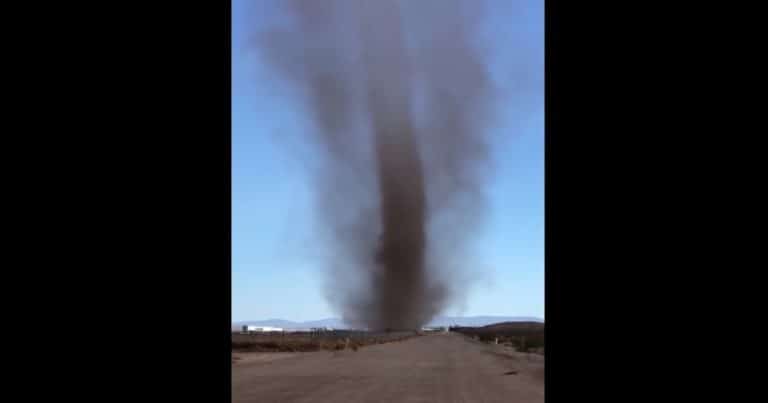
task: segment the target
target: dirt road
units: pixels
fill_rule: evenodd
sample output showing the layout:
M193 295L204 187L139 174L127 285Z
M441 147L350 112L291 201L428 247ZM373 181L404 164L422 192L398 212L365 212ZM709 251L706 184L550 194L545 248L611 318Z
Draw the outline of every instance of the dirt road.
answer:
M364 347L357 351L303 353L259 359L257 355L240 354L232 367L232 403L259 402L380 402L384 403L405 402L544 402L544 366L543 357L514 353L504 346L483 344L454 333L416 337L405 341Z

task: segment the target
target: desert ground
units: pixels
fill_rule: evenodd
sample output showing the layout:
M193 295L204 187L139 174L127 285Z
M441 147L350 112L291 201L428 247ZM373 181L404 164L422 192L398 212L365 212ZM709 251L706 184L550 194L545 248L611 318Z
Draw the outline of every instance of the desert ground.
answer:
M510 346L485 343L455 332L414 337L401 341L366 346L357 350L274 353L233 351L232 378L232 403L259 402L387 402L506 402L535 403L544 401L544 356L537 354L518 353Z

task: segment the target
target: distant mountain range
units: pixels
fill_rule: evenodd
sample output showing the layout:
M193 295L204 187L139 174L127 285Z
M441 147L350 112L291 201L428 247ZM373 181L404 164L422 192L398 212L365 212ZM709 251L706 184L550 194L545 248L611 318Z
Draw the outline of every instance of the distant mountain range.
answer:
M474 327L503 322L535 322L544 323L543 319L535 317L486 316L452 317L454 316L438 316L427 324L427 326L449 326L453 325ZM240 321L232 323L232 330L239 330L243 325L264 326L278 327L285 329L307 329L317 327L330 327L336 329L341 329L350 328L339 318L327 318L321 320L298 322L281 319L273 319L250 321Z

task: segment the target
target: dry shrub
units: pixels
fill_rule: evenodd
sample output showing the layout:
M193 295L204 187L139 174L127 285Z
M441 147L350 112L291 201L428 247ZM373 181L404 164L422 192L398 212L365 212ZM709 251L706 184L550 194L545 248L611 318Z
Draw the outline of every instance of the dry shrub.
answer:
M320 335L306 334L286 334L278 337L271 335L233 335L232 342L232 350L256 352L300 352L324 350L335 351L341 351L348 347L355 351L360 348L370 345L404 341L419 334L415 333L403 334L405 332L384 334L378 333L359 333L339 332Z

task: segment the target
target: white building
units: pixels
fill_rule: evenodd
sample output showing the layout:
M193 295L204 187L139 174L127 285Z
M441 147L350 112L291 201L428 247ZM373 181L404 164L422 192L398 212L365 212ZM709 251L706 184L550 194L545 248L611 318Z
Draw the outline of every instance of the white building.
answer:
M249 325L246 325L242 326L242 332L245 333L249 333L270 332L282 332L283 328L272 327L268 326L259 326Z

